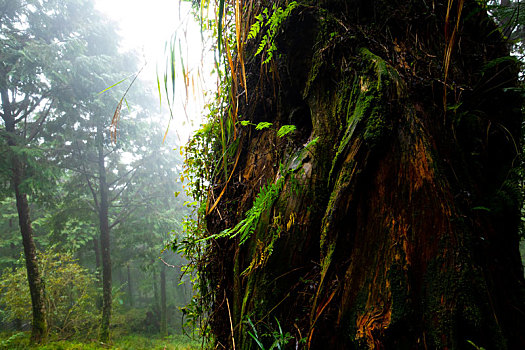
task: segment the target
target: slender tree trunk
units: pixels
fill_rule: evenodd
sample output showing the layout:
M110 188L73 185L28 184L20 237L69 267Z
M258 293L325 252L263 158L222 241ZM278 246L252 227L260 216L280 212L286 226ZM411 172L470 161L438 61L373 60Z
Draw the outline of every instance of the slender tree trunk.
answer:
M267 52L254 56L264 32L244 47L248 96L239 105L239 114L253 124L270 121L275 129L257 130L249 126L238 129L240 156L229 160L236 170L224 190L224 167L215 170L212 199L222 197L217 209L207 215L208 231L218 235L247 217L248 210L253 208L241 234L212 242L200 269L211 295L210 326L219 344L233 344L232 335L239 349L257 349L249 333L248 316L261 335L281 330L292 335L289 348L330 349L469 349L470 342L487 349L525 349L525 282L518 252L518 227L520 219L520 196L515 166L520 149L521 99L515 92L518 71L495 27L477 1L330 0L297 7L276 33L277 50L269 64L261 64ZM250 1L248 15L257 16L275 3L270 1ZM278 137L275 130L292 123L298 130L286 137ZM275 339L259 338L269 347ZM245 97L240 86L232 95ZM257 19L245 18L246 28Z
M95 255L95 259L97 274L99 273L101 265L100 250L99 240L97 238L93 238L93 247Z
M102 263L103 291L103 295L102 318L100 327L99 340L104 343L108 343L110 338L110 325L112 305L112 284L110 246L110 234L108 214L109 207L108 196L108 188L106 178L106 174L104 148L104 142L102 127L97 127L98 157L99 185L100 200L99 205L100 238Z
M22 183L24 179L24 165L17 154L11 153L11 172L12 170L11 182L15 192L16 202L23 245L29 286L31 297L33 318L31 339L36 343L45 342L48 333L46 318L46 313L44 297L44 285L39 271L36 247L33 238L33 233L30 216L30 210L27 198L27 194L22 190ZM10 102L7 90L2 89L1 93L3 118L5 123L5 129L8 135L8 145L11 147L17 147L16 140L15 119L12 114Z
M164 338L168 335L167 328L167 312L166 289L166 267L164 263L162 263L160 274L160 281L161 303L161 326L160 328L161 334Z
M93 239L93 248L95 256L95 275L100 282L101 278L101 267L100 246L99 241L95 236ZM101 311L103 303L103 299L101 295L97 295L96 298L96 305L98 310Z
M33 317L32 330L32 340L38 343L45 342L47 335L47 328L46 313L44 297L44 285L39 271L36 247L33 238L33 234L29 212L29 207L27 199L27 195L20 190L22 174L22 167L20 163L15 160L13 166L15 168L13 176L13 185L15 189L18 214L24 249L24 253L26 262L27 274L31 297Z
M20 254L20 253L19 249L17 249L15 244L11 242L10 246L11 252L11 256L14 262L15 261L17 260ZM20 318L16 318L14 321L14 325L16 330L21 330L22 328L22 322ZM12 268L12 272L16 271L16 264L13 264ZM11 228L13 224L11 218L9 221L9 227Z
M156 314L159 314L160 312L160 301L159 297L158 286L157 273L155 269L153 269L153 277L152 275L153 280L154 300L154 310Z
M130 264L128 261L127 268L127 280L128 288L129 302L131 307L133 307L133 296L132 292L131 275L130 268Z

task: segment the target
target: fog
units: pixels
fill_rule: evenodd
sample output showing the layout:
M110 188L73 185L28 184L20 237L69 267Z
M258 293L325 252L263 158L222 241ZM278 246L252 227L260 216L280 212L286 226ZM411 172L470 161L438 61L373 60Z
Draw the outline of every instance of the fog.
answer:
M183 334L184 308L193 299L192 272L184 274L180 269L186 262L171 243L184 238L183 220L193 217L194 206L182 187L183 155L180 148L200 123L205 103L203 95L213 78L204 63L210 60L199 25L195 21L190 2L164 1L31 1L0 1L0 92L2 97L0 131L0 329L6 340L19 337L42 337L111 343L125 337L143 336L160 338ZM39 335L33 326L42 321L48 328ZM109 335L105 337L104 322L108 322Z

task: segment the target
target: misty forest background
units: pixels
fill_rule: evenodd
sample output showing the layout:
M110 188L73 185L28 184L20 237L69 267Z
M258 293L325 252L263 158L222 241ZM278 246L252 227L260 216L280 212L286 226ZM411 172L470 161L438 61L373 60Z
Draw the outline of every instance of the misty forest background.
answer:
M198 348L200 344L199 324L208 309L199 304L202 299L194 282L198 269L185 258L201 257L202 244L185 234L201 228L197 210L208 210L190 196L202 197L209 183L203 181L217 164L207 165L198 154L200 141L207 132L206 125L194 135L187 149L193 151L184 154L184 141L175 135L179 125L167 126L173 114L189 114L179 102L181 96L187 99L205 73L191 75L184 60L183 35L175 36L167 49L167 63L149 85L140 74L144 63L140 53L123 51L115 24L95 9L91 0L0 0L0 202L0 349L26 348L42 341L42 349L109 346L120 348ZM209 57L203 60L216 67L212 79L218 78L219 93L205 94L215 100L204 107L209 121L217 116L230 97L219 92L233 82L223 78L231 63L231 52L219 49L222 35L235 37L235 32L221 33L224 28L214 18L204 21L198 4L194 0L195 20L201 20L201 31L216 39L208 49L215 53L215 64ZM524 62L522 39L525 26L525 10L520 2L490 2L492 14L512 48L514 60ZM281 331L274 344L286 344L289 336ZM41 298L41 309L35 309L35 299ZM272 126L246 123L259 129ZM211 11L225 2L208 5ZM520 246L522 259L525 255L523 240ZM231 42L225 46L234 51L235 43ZM188 119L199 120L200 116L188 115ZM283 11L280 22L290 14ZM282 130L284 136L294 130ZM188 180L193 187L188 192Z
M191 214L193 204L182 188L180 177L183 162L180 149L176 149L174 132L163 142L170 117L165 106L160 110L157 88L135 78L144 63L139 52L124 52L120 46L117 25L95 10L92 1L25 1L1 0L0 6L0 90L2 101L0 131L0 327L2 333L0 348L28 347L33 315L19 215L24 209L17 205L17 195L26 196L32 239L37 250L36 258L44 291L45 319L50 340L92 341L99 338L101 313L103 308L103 254L109 243L107 258L110 265L111 311L111 340L135 334L151 337L182 335L184 319L181 309L192 300L191 274L182 276L183 259L172 251L164 250L166 243L182 233L184 219ZM101 224L110 238L104 245ZM147 340L139 340L140 347L149 348Z

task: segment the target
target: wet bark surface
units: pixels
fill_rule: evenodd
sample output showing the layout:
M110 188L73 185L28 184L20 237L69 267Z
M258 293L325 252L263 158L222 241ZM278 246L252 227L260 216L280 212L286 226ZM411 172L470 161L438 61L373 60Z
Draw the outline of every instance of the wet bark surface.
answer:
M221 238L212 244L203 271L214 294L210 325L220 345L232 344L231 319L237 348L256 349L249 333L248 317L261 333L278 329L275 320L293 336L288 347L344 349L469 349L472 343L490 349L516 349L525 347L525 284L518 248L520 197L516 172L521 123L521 98L511 89L517 85L517 67L507 57L506 47L490 19L474 1L458 3L414 1L404 2L327 1L320 5L297 7L276 40L280 56L263 66L258 58L250 58L257 46L246 48L246 65L249 96L238 112L251 122L270 121L276 126L296 124L297 133L280 139L273 130L241 129L242 151L233 181L217 208L207 216L208 228L213 235L233 226L244 218L263 186L275 188L279 195L259 217L250 238L242 245L238 239ZM215 199L223 188L216 186Z

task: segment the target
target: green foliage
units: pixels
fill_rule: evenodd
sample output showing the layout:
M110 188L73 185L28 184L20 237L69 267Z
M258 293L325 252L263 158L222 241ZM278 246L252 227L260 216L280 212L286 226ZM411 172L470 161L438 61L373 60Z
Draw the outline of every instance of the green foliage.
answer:
M275 319L277 326L277 330L273 329L268 332L269 333L259 334L255 326L248 316L246 323L250 325L252 331L247 331L250 336L261 350L266 350L266 347L264 345L265 339L268 339L271 344L268 350L279 349L279 350L284 349L289 342L294 337L288 332L284 333L281 326L279 322L276 317Z
M264 18L262 14L259 14L253 17L256 19L256 20L252 26L251 27L248 34L247 39L255 39L259 33L263 25Z
M481 73L484 74L491 69L501 64L508 63L513 64L517 64L518 62L517 58L512 56L504 56L489 61L485 63L481 70Z
M117 307L111 320L112 338L115 339L119 339L136 334L157 334L159 330L158 328L158 324L153 324L150 310L135 308L127 310ZM122 292L120 296L124 296Z
M278 197L284 185L285 177L281 177L274 183L269 183L261 188L259 193L254 201L253 205L245 214L245 219L241 220L237 225L218 234L210 237L215 239L223 237L233 238L239 236L240 236L239 244L241 245L247 241L255 231L261 217L265 213L269 211Z
M259 131L261 130L268 129L272 129L273 123L269 122L260 122L257 124L251 123L250 121L244 120L240 122L242 126L247 126L251 125L256 127L254 128ZM277 130L276 135L280 138L281 138L289 134L294 132L296 130L296 126L294 125L283 125Z
M263 14L255 15L256 21L251 27L248 34L247 39L253 39L258 35L262 28L266 28L267 29L266 33L262 37L255 55L256 56L258 55L266 49L266 57L263 62L263 65L271 61L277 48L275 42L275 40L278 30L283 22L298 5L296 1L292 1L284 9L273 4L271 15L266 7L263 11Z
M201 274L207 274L201 268L206 265L205 256L212 238L227 237L238 237L242 245L253 234L262 215L270 210L284 186L284 178L277 179L275 183L263 186L255 199L252 209L246 213L246 218L232 228L212 237L207 232L204 217L213 210L227 188L234 173L240 154L238 150L240 140L237 125L252 126L259 131L272 128L273 124L268 122L255 124L248 121L238 121L241 117L237 114L238 106L235 98L238 88L245 85L234 81L233 76L240 76L244 66L242 52L236 59L241 62L232 62L226 59L228 49L232 55L238 49L242 51L243 43L237 42L240 38L235 30L233 16L237 12L228 3L221 0L217 4L216 21L207 21L202 9L207 3L201 3L201 24L215 23L213 35L217 38L217 46L220 57L215 59L216 69L219 79L219 88L210 103L206 105L207 113L206 121L183 149L186 160L181 180L185 181L187 195L193 197L198 203L193 208L193 214L183 224L183 236L175 237L169 245L171 249L184 255L190 261L184 268L185 276L190 276L196 287L193 302L184 309L185 318L194 329L206 314L210 304L205 301L210 295L205 277L201 279ZM264 31L258 54L265 50L265 64L271 61L276 49L275 38L283 22L297 6L296 1L283 8L275 6L256 16L257 22L253 25L247 39L253 39ZM283 137L295 131L295 126L285 126L278 130L274 130L279 137ZM214 187L224 189L217 198L210 198L209 194L211 183ZM158 79L157 85L160 94L162 81ZM170 65L174 62L173 50L171 50ZM205 323L201 329L204 334L207 329ZM166 89L168 79L164 78L164 86ZM235 16L235 27L240 25ZM174 85L173 78L170 84Z
M95 302L96 292L95 286L96 282L95 277L77 263L70 253L60 253L50 250L39 255L40 270L46 285L45 301L47 312L47 321L50 330L63 338L74 336L88 338L94 335L98 314ZM4 305L6 312L2 315L5 321L19 320L29 323L32 318L31 302L27 280L25 267L20 260L17 269L3 271L0 283L0 303Z
M150 336L146 337L136 336L125 337L115 342L115 349L136 349L143 348L141 349L176 350L194 350L201 349L199 341L183 335L173 335L162 339L158 338L153 338Z
M513 55L518 57L523 62L525 55L525 50L523 30L525 23L525 4L521 1L512 0L508 1L494 0L478 0L482 7L486 9L491 16L499 26L499 30L503 37L511 46L511 51Z
M18 224L18 217L15 198L7 197L3 200L0 200L0 232L2 232L2 239L0 239L0 272L5 268L11 268L18 261L21 249L17 248L22 246L21 237ZM36 232L40 227L33 225L33 228ZM38 212L37 208L35 206L33 213Z
M277 136L281 138L289 134L294 132L296 130L296 126L294 125L283 125L277 132Z
M115 340L113 345L105 345L87 340L83 342L75 340L62 340L52 341L44 345L32 345L30 342L30 335L27 331L11 334L8 333L0 334L0 350L24 350L28 349L51 350L85 350L108 349L120 350L123 349L141 349L164 350L194 350L201 349L199 340L182 335L175 335L164 338L157 338L150 335L146 336L140 336L136 335L126 336Z
M13 334L6 337L6 339L1 339L0 337L0 349L13 349L22 348L24 349L30 347L31 342L30 341L29 333L25 332L18 332Z
M185 188L188 190L187 194L200 201L206 196L207 190L207 185L211 179L212 174L210 164L215 164L217 155L213 148L217 143L217 124L211 121L196 132L183 149L185 153L184 171L181 180L186 182Z
M471 340L467 340L467 343L471 345L472 345L473 348L477 350L485 350L485 348L483 347L481 347L477 345L473 342Z
M9 0L0 2L0 55L1 59L0 80L2 97L11 98L10 104L2 100L0 125L5 136L0 139L0 230L3 234L0 244L0 270L5 270L2 276L0 318L5 321L17 318L25 322L31 321L31 304L27 290L27 279L18 257L22 249L15 202L11 185L13 156L23 164L24 176L20 190L28 194L36 245L43 250L50 246L63 253L48 251L40 256L47 308L51 335L59 337L89 337L93 335L92 326L97 322L98 312L95 297L100 295L95 277L72 258L77 257L94 271L96 239L101 202L100 180L104 174L107 181L109 203L108 216L111 234L114 286L124 285L119 279L123 266L129 265L131 256L138 268L146 268L156 262L170 229L178 229L180 217L187 212L172 195L181 186L175 182L175 172L180 171L182 161L166 154L167 144L162 150L153 145L161 143L162 133L158 136L157 122L144 89L138 92L141 103L134 103L131 90L127 113L123 110L118 127L118 140L111 140L109 133L111 119L125 89L122 78L135 71L135 56L129 53L120 54L113 23L98 14L90 0L60 1ZM124 288L115 296L115 323L121 332L137 327L141 316L122 309L134 294L136 304L154 304L153 286L158 286L152 269L132 278L134 291L149 285L149 290L133 293ZM14 131L6 130L7 121L10 114L16 127ZM168 290L169 306L173 307L176 292ZM103 154L105 170L99 169L98 154ZM141 88L140 84L134 84L134 91ZM170 283L178 277L173 274Z
M270 128L273 124L269 122L261 122L256 125L256 130L261 130L265 129Z

